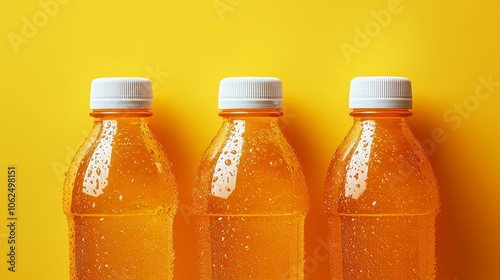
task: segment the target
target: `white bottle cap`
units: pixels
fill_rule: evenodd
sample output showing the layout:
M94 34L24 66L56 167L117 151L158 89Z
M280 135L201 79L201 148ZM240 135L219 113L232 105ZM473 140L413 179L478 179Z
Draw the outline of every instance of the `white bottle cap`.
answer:
M151 81L145 78L127 77L111 77L109 78L97 78L92 81L91 88L90 109L125 109L129 108L142 109L152 109L153 98L152 93L152 86Z
M380 76L368 76L366 77L357 77L352 80L350 85L349 108L353 109L368 108L393 108L412 109L412 96L411 83L409 79L402 77Z
M271 77L233 77L222 79L220 83L218 105L220 109L244 109L263 108L282 109L283 99L282 83L280 79Z

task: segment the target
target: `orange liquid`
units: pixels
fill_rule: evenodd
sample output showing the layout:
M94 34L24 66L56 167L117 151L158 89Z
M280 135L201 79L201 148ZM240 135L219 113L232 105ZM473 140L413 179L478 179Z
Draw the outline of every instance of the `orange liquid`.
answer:
M304 279L304 221L308 206L307 192L304 178L296 156L279 129L275 113L265 112L260 115L226 115L221 129L206 152L199 166L194 189L194 204L199 232L199 246L201 279Z
M334 155L328 174L325 192L325 202L329 219L332 251L331 266L331 279L435 279L435 218L439 208L439 200L436 181L429 162L422 149L407 126L405 118L412 113L405 111L387 111L381 112L354 112L355 122L349 133Z
M147 125L146 119L140 114L136 116L124 113L110 115L96 114L104 119L97 119L89 136L78 151L68 172L65 184L64 205L69 225L71 267L70 271L71 279L173 279L173 259L172 224L177 205L177 192L172 172L162 149L154 139Z

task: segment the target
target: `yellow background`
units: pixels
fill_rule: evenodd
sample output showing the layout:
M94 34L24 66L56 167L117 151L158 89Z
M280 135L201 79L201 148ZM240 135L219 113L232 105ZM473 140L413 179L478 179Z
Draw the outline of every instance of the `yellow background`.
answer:
M457 1L403 0L337 1L233 0L175 1L19 0L0 3L0 125L1 129L0 162L1 173L0 196L0 279L68 279L67 225L61 207L63 173L75 150L93 124L88 112L90 82L93 78L107 76L146 76L154 82L155 106L151 126L173 162L180 189L181 206L175 221L176 279L197 279L196 233L189 207L192 180L199 159L220 125L217 106L217 92L220 79L227 76L250 75L275 76L283 79L285 94L284 132L296 150L305 170L311 196L311 209L306 222L306 273L310 279L327 279L328 267L323 242L327 237L327 226L322 207L323 183L330 158L352 123L347 106L349 82L353 77L363 75L402 75L412 79L414 92L414 115L410 121L413 131L426 146L440 184L442 210L437 219L437 279L500 279L500 179L499 175L500 129L500 24L497 1ZM12 163L18 168L18 260L16 273L8 273L6 260L7 168ZM440 131L444 137L431 137Z

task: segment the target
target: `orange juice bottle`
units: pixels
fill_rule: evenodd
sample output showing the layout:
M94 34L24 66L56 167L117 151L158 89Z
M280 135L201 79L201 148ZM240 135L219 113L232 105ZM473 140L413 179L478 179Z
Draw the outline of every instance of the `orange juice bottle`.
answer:
M304 177L296 155L279 128L278 117L282 115L282 85L280 79L263 77L224 78L220 83L219 98L220 115L223 119L222 126L203 156L195 178L193 200L198 229L200 269L201 279L304 279L304 222L308 208L308 195Z
M410 130L406 120L411 114L412 100L411 85L409 79L398 77L361 77L351 80L350 101L351 115L354 119L353 126L342 143L334 154L328 173L324 195L326 209L329 219L331 242L331 279L435 279L435 219L439 209L439 199L437 183L429 161L424 151Z
M170 164L160 145L155 139L148 125L148 119L152 114L152 97L151 82L143 78L99 78L92 82L90 106L92 110L91 115L94 119L94 125L90 133L78 150L67 173L63 200L64 210L68 218L70 249L70 279L88 280L109 279L173 279L173 252L172 229L173 217L177 208L177 188Z

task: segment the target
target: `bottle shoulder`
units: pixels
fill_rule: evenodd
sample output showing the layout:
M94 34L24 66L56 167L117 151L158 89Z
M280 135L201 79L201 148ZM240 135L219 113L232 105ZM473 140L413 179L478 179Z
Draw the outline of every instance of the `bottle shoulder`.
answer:
M68 171L65 184L68 193L65 198L70 202L68 206L73 213L90 213L140 211L152 208L168 208L177 203L177 189L171 165L160 145L156 140L146 123L134 124L109 121L95 123L89 135L78 150Z
M279 128L248 129L245 125L237 123L229 128L223 126L207 149L199 165L195 180L193 197L195 207L198 212L236 213L241 212L257 213L306 212L308 206L307 189L304 176L299 162L295 153Z
M325 203L328 211L369 213L376 212L404 213L437 211L439 204L439 199L437 182L429 160L408 126L399 124L393 125L379 125L375 122L366 121L353 126L346 137L333 156L328 172L325 190Z

